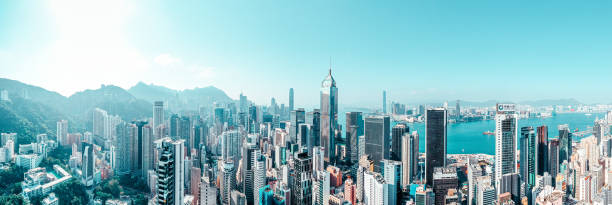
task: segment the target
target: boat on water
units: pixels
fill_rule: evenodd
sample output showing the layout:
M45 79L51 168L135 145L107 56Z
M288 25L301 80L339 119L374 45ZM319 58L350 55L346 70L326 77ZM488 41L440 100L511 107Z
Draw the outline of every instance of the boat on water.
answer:
M593 114L589 113L585 113L586 116L591 116Z
M494 135L495 133L490 131L487 131L483 132L483 135Z

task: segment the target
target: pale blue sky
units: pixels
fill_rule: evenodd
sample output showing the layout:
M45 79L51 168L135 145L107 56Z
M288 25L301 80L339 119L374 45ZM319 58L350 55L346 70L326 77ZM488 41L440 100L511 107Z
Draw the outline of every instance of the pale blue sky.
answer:
M241 91L257 103L269 103L272 96L282 103L287 103L289 87L294 87L297 107L317 106L320 83L327 73L330 55L342 105L380 107L381 91L387 89L388 99L408 103L431 102L459 99L477 101L493 99L518 101L537 99L573 98L588 103L612 103L611 87L612 69L612 2L604 1L349 1L125 1L114 0L94 3L79 1L16 1L0 0L0 77L6 77L37 85L68 95L87 88L97 88L101 84L115 84L127 89L139 81L164 85L171 88L180 89L213 85L226 91L234 99Z

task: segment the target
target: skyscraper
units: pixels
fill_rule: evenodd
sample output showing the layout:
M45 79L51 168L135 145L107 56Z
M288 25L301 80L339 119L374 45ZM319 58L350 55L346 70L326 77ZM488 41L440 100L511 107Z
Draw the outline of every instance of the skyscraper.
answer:
M289 110L290 112L294 110L294 89L292 88L290 88L289 93Z
M350 162L355 164L359 160L359 156L358 151L359 144L364 142L359 142L358 138L363 135L364 129L364 122L363 117L361 112L346 112L346 135L347 153Z
M412 135L408 133L404 133L402 136L402 141L401 145L402 151L401 150L402 170L402 181L401 186L409 186L412 182L412 178L415 173L416 168L414 167L416 158L414 150L415 146L414 145L414 139Z
M456 104L455 119L458 120L462 119L461 118L461 115L460 102L458 99L456 102Z
M365 154L370 156L374 162L379 162L383 159L389 159L390 153L390 116L372 116L370 117L366 117L364 124L365 148ZM375 163L375 171L380 171L381 169L380 163Z
M127 174L131 169L130 161L131 161L130 143L130 139L133 131L132 125L123 122L116 126L116 139L113 146L114 148L114 159L115 168L114 166L115 171L118 175Z
M402 136L407 133L410 133L409 127L404 123L399 123L401 124L396 124L392 129L392 134L391 138L392 138L390 155L390 159L392 160L401 161L402 156L401 155L401 146Z
M312 133L310 124L300 124L298 128L297 136L297 143L300 147L301 148L305 148L309 151L307 152L311 152L313 146L312 143L312 136L311 138Z
M167 204L182 205L183 203L185 175L184 167L184 140L173 140L167 137L155 141L156 147L158 151L158 164L156 172L158 181L156 182L157 187L156 200L157 204Z
M336 129L338 129L337 115L338 113L338 92L334 78L332 77L331 68L330 67L328 76L322 81L322 85L320 93L320 124L321 122L320 131L320 141L321 145L325 150L325 161L329 163L333 163L336 157L335 152L335 137Z
M177 114L173 114L170 116L169 123L169 136L176 139L180 137L179 134L180 118Z
M452 167L435 167L433 175L433 190L435 194L435 205L444 205L445 201L444 199L449 189L456 189L458 185L458 178L456 168Z
M305 112L303 108L298 108L300 109L293 110L291 111L290 118L290 141L293 143L297 143L298 141L297 137L298 133L298 129L300 125L301 124L305 123Z
M400 202L398 200L401 196L402 173L402 162L400 161L388 160L384 159L386 160L382 160L383 168L382 172L385 183L391 185L387 187L394 190L388 190L389 194L396 194L393 196L387 196L385 197L392 199L388 201Z
M152 124L155 136L160 134L156 132L158 126L163 124L164 122L164 105L163 101L156 101L154 102L153 113L153 124Z
M247 143L244 147L244 155L242 169L243 169L242 174L244 175L243 180L244 178L243 192L247 200L247 205L252 205L255 200L255 195L259 189L254 189L255 181L255 172L257 168L256 163L261 154L259 149L256 144L252 143Z
M88 143L82 142L82 177L83 184L86 186L92 186L93 184L93 179L94 165L95 157L93 152L93 148L92 144Z
M548 171L554 181L559 171L560 162L559 164L560 154L560 144L561 144L559 139L552 139L549 141L548 148Z
M536 168L536 157L537 142L535 132L533 127L522 127L521 130L520 156L520 175L524 183L525 181L525 190L531 190L535 186Z
M57 132L56 139L59 145L63 146L66 145L67 138L68 132L68 122L65 120L61 120L57 122Z
M148 124L143 126L141 130L142 132L142 139L141 148L142 152L141 157L142 155L141 166L142 172L141 176L146 179L147 179L149 169L150 170L154 170L154 165L155 161L153 147L154 149L154 147L153 143L155 139L154 138L153 131L152 127Z
M568 124L558 125L559 135L559 143L560 141L559 150L559 159L558 163L560 164L567 160L569 163L572 153L572 134L570 131L569 126Z
M386 114L387 112L386 94L386 91L383 90L382 97L382 110L383 114Z
M308 112L306 115L306 123L311 125L311 137L312 145L313 147L317 146L321 146L320 141L320 137L321 131L320 133L321 119L320 110L315 108L312 112Z
M239 99L239 112L243 113L247 113L248 111L248 105L247 98L241 91Z
M496 140L495 149L495 183L497 192L501 190L499 186L500 185L501 177L506 174L515 173L517 168L517 164L516 153L518 141L517 132L517 126L518 122L514 104L497 104L497 110L495 118L496 127L495 132ZM497 193L498 196L501 193Z
M543 176L545 172L548 172L548 130L547 126L546 127L545 125L537 127L537 164L536 168L537 172L537 175Z
M230 204L232 190L236 187L236 172L234 163L231 161L225 161L223 165L222 171L221 186L221 195L222 203L226 204Z
M447 141L447 110L444 108L434 108L432 109L428 109L425 114L426 134L425 132L426 137L425 141L426 147L425 174L426 184L430 186L433 184L433 175L435 167L446 167Z
M291 198L296 200L291 200L292 205L312 205L312 184L311 177L313 172L312 171L312 158L306 153L298 153L295 162L294 167L295 173L294 171L295 176L291 186L292 194Z

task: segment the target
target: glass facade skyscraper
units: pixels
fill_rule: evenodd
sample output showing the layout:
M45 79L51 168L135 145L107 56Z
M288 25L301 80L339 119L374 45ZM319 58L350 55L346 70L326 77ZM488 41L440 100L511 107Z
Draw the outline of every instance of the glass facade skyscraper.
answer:
M328 76L322 81L322 85L320 93L320 134L320 142L325 151L324 156L325 161L329 163L333 163L335 158L335 145L336 129L338 129L338 92L334 78L332 77L331 68L330 68Z
M370 156L371 160L375 162L379 162L384 159L389 159L390 153L390 117L386 116L373 116L365 118L364 128L365 144L365 154ZM374 163L374 171L378 172L382 169L380 163Z
M433 183L433 178L434 168L439 167L446 167L447 141L447 110L444 108L435 108L433 109L428 109L425 114L426 118L425 120L426 128L425 138L426 148L425 173L426 184L430 187Z

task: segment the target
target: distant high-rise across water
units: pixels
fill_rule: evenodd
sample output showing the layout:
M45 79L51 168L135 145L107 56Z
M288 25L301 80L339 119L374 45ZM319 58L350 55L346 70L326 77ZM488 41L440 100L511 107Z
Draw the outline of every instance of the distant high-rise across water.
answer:
M289 93L289 112L290 112L294 110L294 89L292 88L290 88Z

